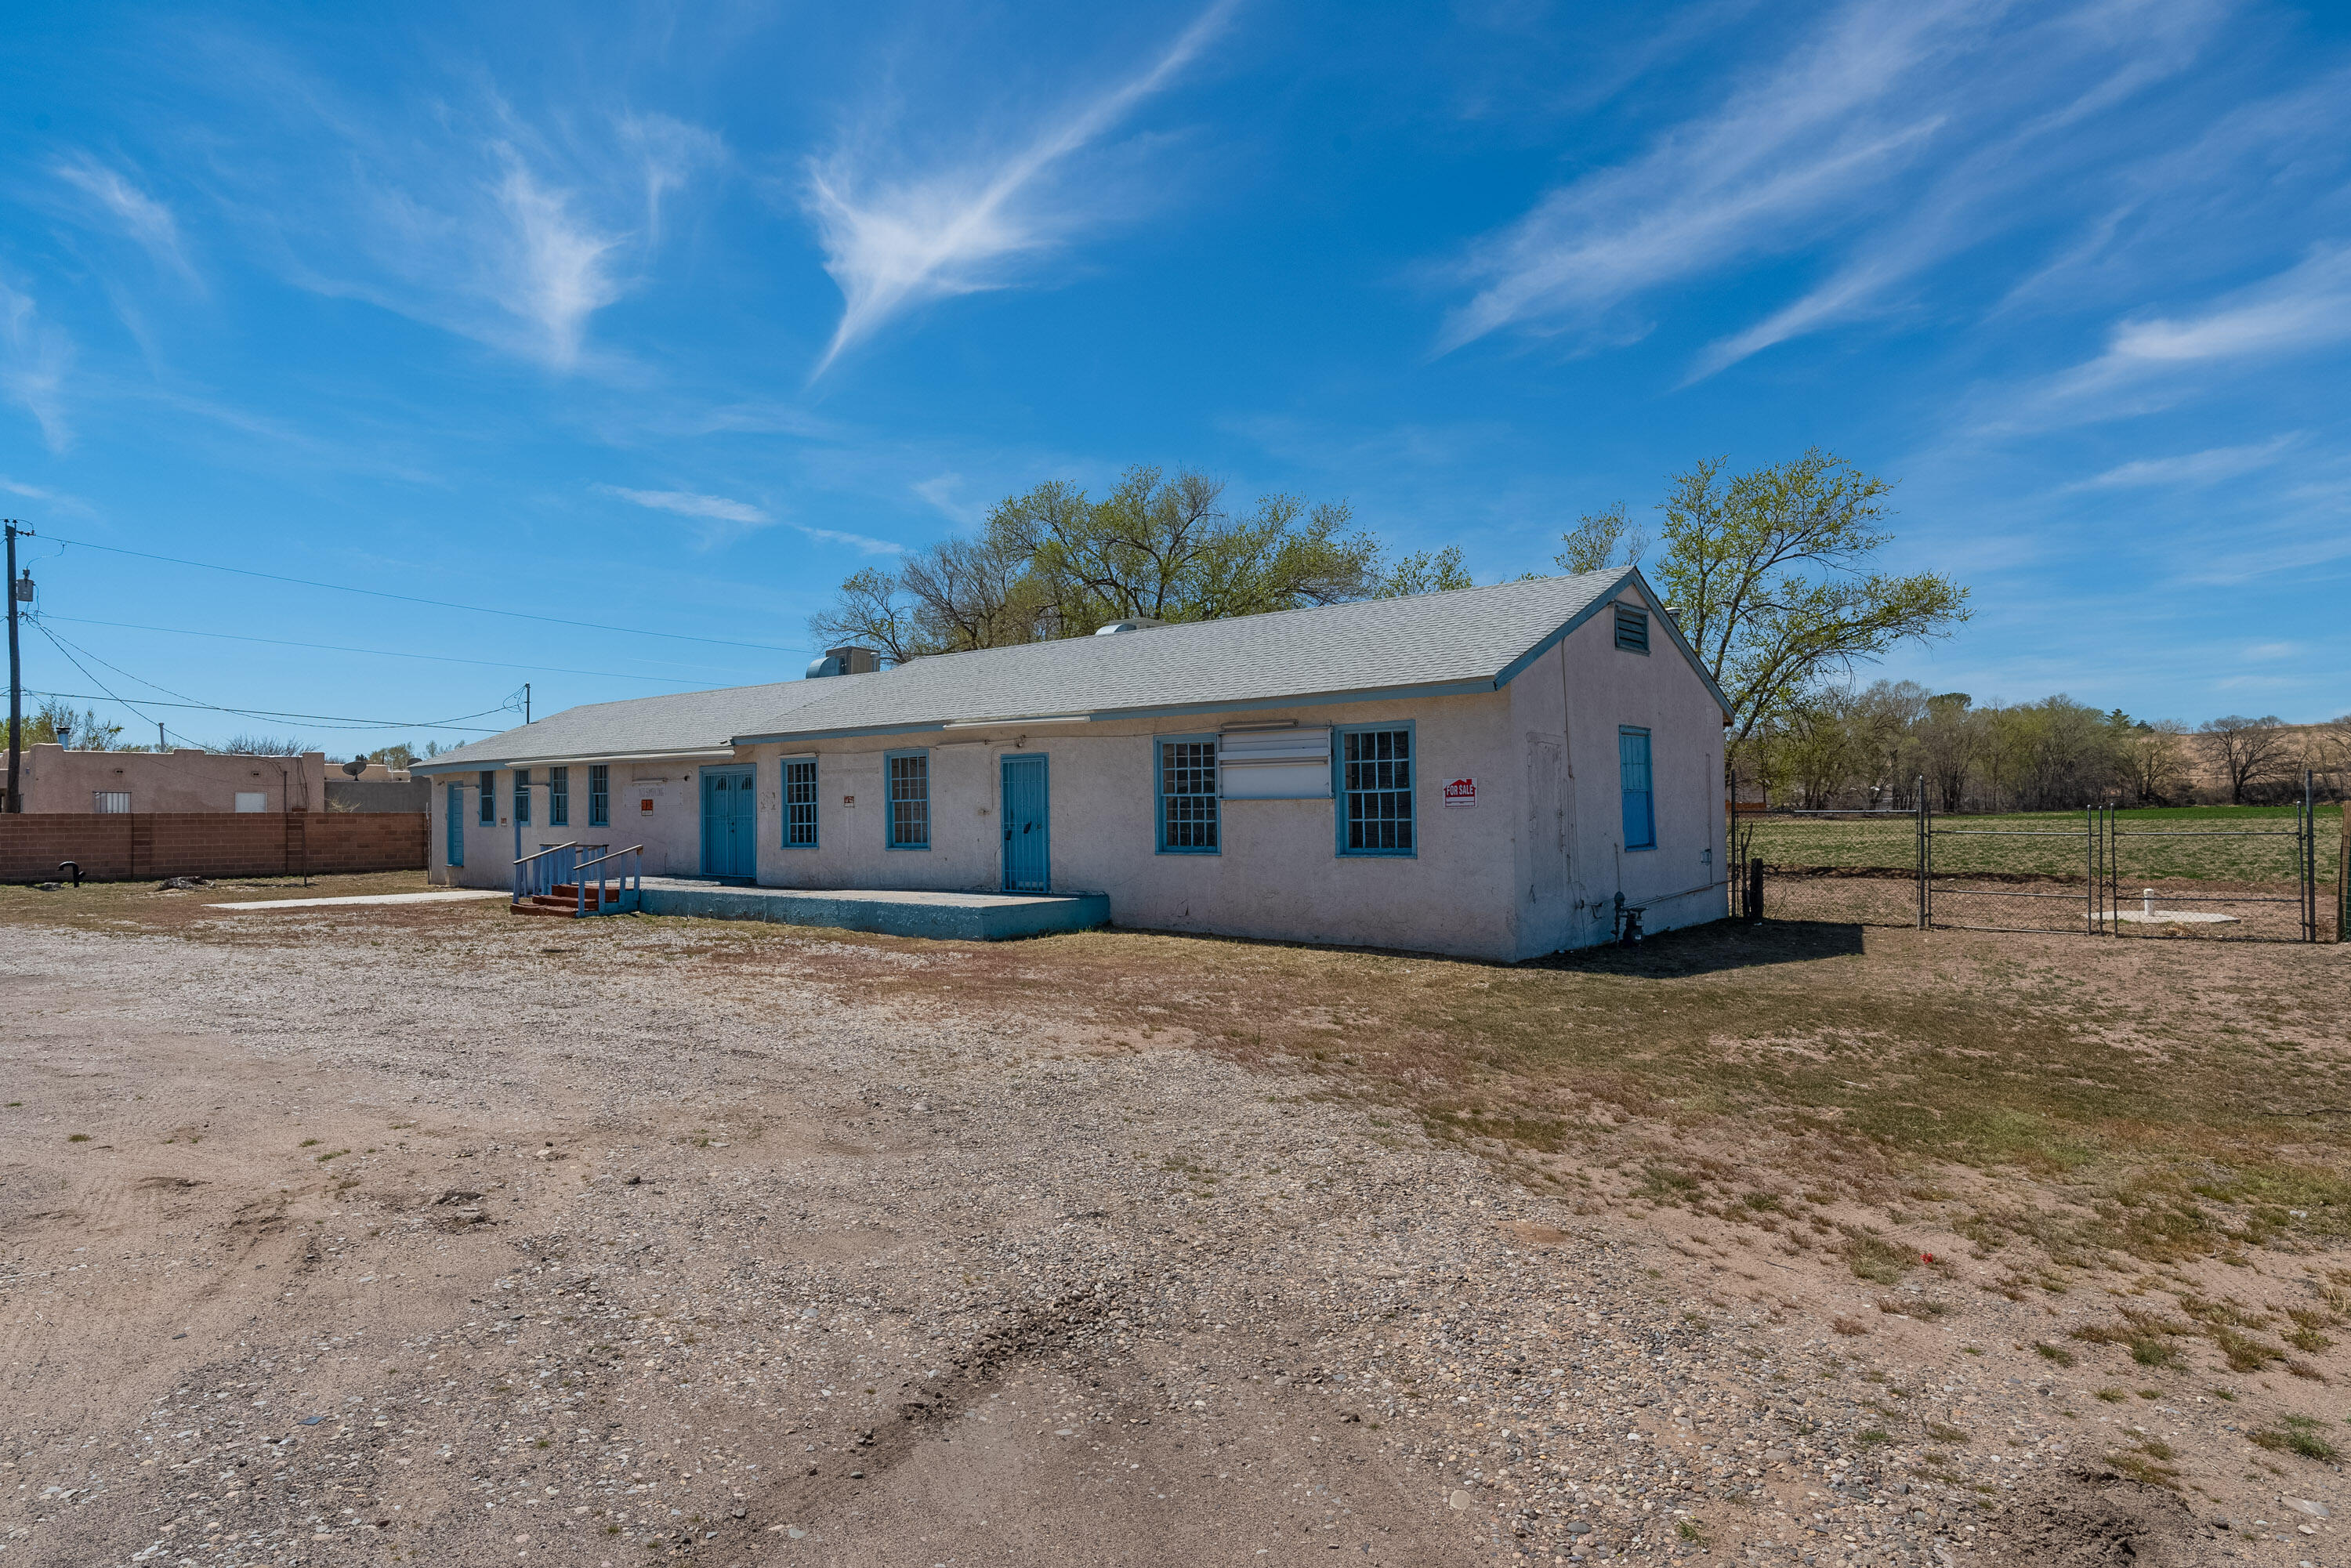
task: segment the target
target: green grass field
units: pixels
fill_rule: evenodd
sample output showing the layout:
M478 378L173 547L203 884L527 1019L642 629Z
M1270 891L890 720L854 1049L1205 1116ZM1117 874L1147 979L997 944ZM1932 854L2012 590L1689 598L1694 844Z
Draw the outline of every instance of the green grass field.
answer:
M2272 884L2296 881L2295 808L2195 808L2126 810L2113 813L2112 874L2126 884L2194 881ZM1932 864L1938 877L2045 877L2080 883L2090 874L2089 834L2084 811L1935 817L1932 821ZM1917 864L1917 821L1905 813L1827 817L1768 816L1739 821L1741 856L1760 856L1776 872L1876 869L1909 873ZM2336 862L2341 808L2328 807L2319 813L2317 858L2320 881L2332 883Z

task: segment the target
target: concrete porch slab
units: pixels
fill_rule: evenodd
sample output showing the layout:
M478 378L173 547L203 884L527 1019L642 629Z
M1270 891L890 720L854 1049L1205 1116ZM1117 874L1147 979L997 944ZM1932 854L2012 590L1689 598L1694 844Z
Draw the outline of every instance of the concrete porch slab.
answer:
M937 939L991 941L1092 928L1109 923L1109 902L1105 894L1027 894L875 890L802 890L733 885L698 880L647 876L643 880L641 908L644 914L767 921Z
M215 903L209 907L231 910L268 910L345 906L402 904L510 897L508 893L498 890L450 889L418 893Z

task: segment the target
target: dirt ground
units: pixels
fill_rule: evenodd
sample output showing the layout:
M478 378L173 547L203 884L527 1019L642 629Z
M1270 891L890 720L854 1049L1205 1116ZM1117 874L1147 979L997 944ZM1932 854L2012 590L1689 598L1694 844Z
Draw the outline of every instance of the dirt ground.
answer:
M1840 1563L2335 1563L2347 1360L2330 1336L2346 1275L2331 1189L2342 1097L2229 1166L2210 1220L2097 1251L2086 1197L2071 1230L2019 1212L2032 1162L1980 1157L1995 1131L1922 1132L1834 1084L1875 1071L1939 1116L2005 1092L1980 1069L1841 1062L1821 1039L1881 1028L1946 1051L1920 998L1941 975L1985 1043L2098 1075L2103 1099L2060 1112L2109 1140L2064 1169L2218 1158L2241 1126L2177 1110L2228 1101L2185 1044L2085 1040L2047 1014L2037 975L2080 963L2085 940L1699 933L1636 954L1523 970L1113 933L987 948L677 921L521 922L493 903L225 913L214 900L404 889L385 877L279 890L0 892L0 1564L132 1563L1445 1563L1697 1558ZM2224 991L2282 1002L2213 1015L2263 1019L2247 1095L2296 1103L2348 1068L2342 948L2185 956L2142 943L2101 984L2191 1022ZM1662 1043L1639 1086L1595 1076L1635 1026ZM1793 1039L1814 1065L1792 1079L1758 1047ZM1827 1132L1783 1124L1797 1101Z

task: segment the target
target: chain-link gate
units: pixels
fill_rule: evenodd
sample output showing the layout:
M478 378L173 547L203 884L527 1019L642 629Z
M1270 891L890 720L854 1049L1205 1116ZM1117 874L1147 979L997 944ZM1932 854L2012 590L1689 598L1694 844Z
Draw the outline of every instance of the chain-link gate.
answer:
M2290 816L2216 821L2127 815L2110 806L2088 806L2077 814L1984 815L1935 814L1923 801L1908 812L1815 810L1734 817L1729 838L1743 874L1732 880L1732 913L1740 917L2008 932L2314 942L2340 939L2350 904L2350 850L2321 843L2320 812L2307 777L2303 799Z

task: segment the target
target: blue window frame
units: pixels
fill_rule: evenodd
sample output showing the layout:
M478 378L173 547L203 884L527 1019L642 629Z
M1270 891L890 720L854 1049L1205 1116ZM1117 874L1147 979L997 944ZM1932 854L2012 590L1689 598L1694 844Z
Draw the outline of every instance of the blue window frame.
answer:
M819 848L818 823L818 760L815 757L788 758L782 760L784 847Z
M563 766L549 769L548 823L550 827L569 826L569 769Z
M495 770L484 769L478 773L478 820L481 824L493 825L496 822L496 789Z
M1220 815L1217 737L1211 735L1155 737L1155 785L1157 803L1157 853L1219 853Z
M1343 856L1411 856L1416 853L1413 789L1413 726L1405 725L1344 727L1337 730L1333 764L1338 775L1336 782L1337 852Z
M589 825L592 827L609 827L610 817L609 768L605 765L591 765L589 770Z
M1619 727L1620 778L1623 800L1624 848L1628 851L1649 850L1656 848L1650 731L1644 728Z
M930 798L927 751L889 752L885 757L887 800L887 848L893 850L927 850L930 846Z
M514 772L514 792L513 800L514 821L518 825L528 825L532 821L530 800L530 769L517 768Z

